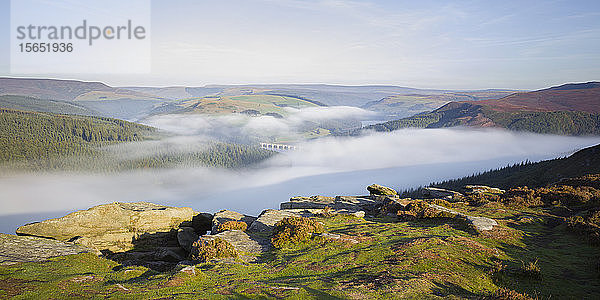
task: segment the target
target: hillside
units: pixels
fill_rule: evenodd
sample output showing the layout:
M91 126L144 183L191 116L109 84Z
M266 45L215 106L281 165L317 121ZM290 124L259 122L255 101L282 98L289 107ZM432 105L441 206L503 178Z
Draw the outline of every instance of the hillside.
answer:
M354 106L359 107L373 101L377 101L388 96L404 94L419 94L423 95L434 94L441 94L451 91L439 90L432 90L393 86L349 86L318 84L251 84L247 85L209 85L201 87L166 87L162 88L148 87L125 87L126 89L155 95L172 99L177 99L212 96L233 96L259 94L272 95L286 95L290 97L305 99L318 102L328 106Z
M73 80L42 79L32 78L0 78L0 95L16 95L32 97L43 99L63 100L72 101L82 100L86 101L97 100L111 100L122 99L145 100L164 100L158 97L130 90L111 87L101 82L89 82Z
M43 160L69 155L82 155L92 153L94 146L119 142L139 141L154 133L155 129L150 127L115 119L97 117L75 116L21 111L6 109L0 109L0 162L30 161Z
M60 114L89 115L89 116L98 115L99 113L79 104L73 102L56 100L40 99L32 97L9 95L2 95L0 98L0 108L4 108L17 110L41 112L48 112Z
M214 114L246 113L253 115L257 115L273 113L283 116L288 114L285 108L296 108L317 107L319 105L304 99L288 96L252 94L254 95L228 96L219 96L187 99L179 102L161 106L155 108L151 114Z
M495 111L508 112L519 112L526 111L539 112L562 111L575 111L591 113L600 113L600 82L587 82L589 83L568 84L532 92L516 93L503 98L486 100L476 102L467 102L465 103L476 104L486 106Z
M514 93L514 91L495 90L486 90L488 91L461 92L457 92L429 95L418 94L400 95L389 96L377 101L372 101L361 107L368 110L376 111L386 115L387 118L395 117L400 118L408 117L419 113L434 110L450 102L463 101L480 101L488 99L494 99L501 98L507 95Z
M229 168L240 168L258 163L272 156L273 152L249 146L206 141L196 146L184 147L152 145L137 146L134 142L169 138L166 134L158 132L155 128L112 118L65 115L0 109L0 162L4 171L15 170L55 170L112 171L183 166L205 166Z
M492 100L453 102L447 104L429 113L422 113L411 117L369 126L363 129L381 131L390 131L408 127L435 128L458 126L485 127L500 127L518 131L526 131L540 133L575 135L600 134L600 89L592 83L588 84L570 86L566 89L559 87L534 92L514 94L500 99Z

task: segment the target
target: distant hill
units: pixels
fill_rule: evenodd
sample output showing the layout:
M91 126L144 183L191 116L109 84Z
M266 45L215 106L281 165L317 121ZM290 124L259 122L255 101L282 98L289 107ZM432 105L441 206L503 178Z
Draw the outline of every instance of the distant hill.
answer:
M33 97L41 99L45 99L75 101L109 100L124 99L151 100L163 100L162 98L152 95L138 92L126 89L112 87L100 82L89 82L73 80L43 79L31 78L0 78L0 95L17 95Z
M431 94L433 95L421 94L395 95L386 97L380 100L367 103L362 108L369 110L376 111L385 114L387 118L394 117L400 118L412 116L419 113L433 110L453 101L477 101L491 99L498 99L513 93L516 91L504 90L487 90L483 91L477 91L455 92L440 94Z
M379 131L390 131L408 127L435 128L459 126L484 127L500 127L520 131L573 135L600 134L600 88L596 87L599 83L588 83L584 84L572 84L538 91L523 93L517 93L498 99L475 101L451 102L431 112L423 113L410 117L369 126L364 128Z
M576 111L592 113L600 113L600 82L587 82L589 83L568 84L537 91L520 93L516 93L503 98L479 101L475 103L467 101L466 103L476 104L486 106L493 110L507 112L538 111Z
M568 157L543 161L534 163L529 162L515 165L462 178L443 182L434 185L437 187L441 187L449 189L458 190L466 185L475 184L480 184L502 188L506 189L518 186L541 187L557 182L564 178L579 177L584 175L600 173L600 145L596 145L579 151Z
M181 101L177 103L171 103L156 107L151 113L152 115L159 114L216 114L245 113L251 111L255 111L257 115L270 113L274 113L280 115L287 115L285 108L297 108L316 107L320 105L311 101L300 98L290 96L251 94L253 95L225 96L212 96L200 98L192 98Z
M73 102L56 100L44 99L40 99L32 97L9 95L2 95L0 98L0 108L4 108L27 111L44 112L48 112L62 114L89 115L90 116L99 115L99 113L82 105Z
M155 106L160 103L169 100L158 96L126 89L112 87L100 82L89 82L73 80L42 79L30 78L0 78L0 95L6 95L30 97L45 100L52 100L77 103L78 106L84 107L88 110L93 111L102 116L132 120L143 116Z
M349 86L318 84L253 84L251 85L209 85L201 87L124 87L124 89L150 94L175 100L179 100L187 98L214 96L234 96L260 94L267 95L282 95L299 98L309 101L317 102L329 106L340 106L338 105L360 107L365 105L370 102L377 101L393 95L419 94L423 95L447 93L452 91L444 90L432 90L393 86L382 86L378 85L360 86Z

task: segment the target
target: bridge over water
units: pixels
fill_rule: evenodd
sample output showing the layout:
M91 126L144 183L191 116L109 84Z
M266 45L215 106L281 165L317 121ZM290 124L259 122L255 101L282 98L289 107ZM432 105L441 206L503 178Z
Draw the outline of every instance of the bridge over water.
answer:
M297 146L285 144L271 143L260 143L260 147L263 149L275 151L293 151L298 149Z

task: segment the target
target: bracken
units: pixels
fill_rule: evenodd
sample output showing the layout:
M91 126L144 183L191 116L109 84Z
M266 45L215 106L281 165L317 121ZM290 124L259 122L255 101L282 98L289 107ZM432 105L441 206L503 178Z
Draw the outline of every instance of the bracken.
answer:
M288 217L276 223L271 241L274 247L281 248L289 244L293 244L305 241L309 239L313 233L323 233L323 225L312 219L301 217Z
M218 258L237 257L238 254L234 246L228 242L219 238L217 238L210 240L199 240L193 243L190 255L190 259L198 261L205 262L211 259Z
M228 221L218 225L217 229L217 233L218 233L230 230L239 230L244 231L247 229L247 225L245 222L237 221Z

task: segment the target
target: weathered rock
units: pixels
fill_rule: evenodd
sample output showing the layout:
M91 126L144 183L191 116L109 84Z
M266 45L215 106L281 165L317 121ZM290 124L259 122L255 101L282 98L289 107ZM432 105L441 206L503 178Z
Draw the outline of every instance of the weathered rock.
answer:
M93 250L78 244L61 242L56 240L37 237L23 236L18 236L0 233L0 265L4 265L22 262L37 262L46 260L53 257L77 254L81 253L92 252Z
M338 213L354 214L360 211L373 211L376 206L380 204L378 199L372 199L368 196L364 197L360 196L336 196L335 198L331 197L314 196L312 197L297 197L291 198L289 202L280 203L281 210L291 211L292 210L314 210L318 212L327 207L333 210L333 212Z
M239 253L242 260L249 262L257 260L259 256L269 250L270 246L270 242L267 237L237 230L230 230L214 235L205 235L200 237L199 240L204 240L206 241L219 238L230 243Z
M177 235L177 239L180 246L184 249L189 252L193 243L198 240L199 236L196 232L194 228L190 227L181 227L178 231Z
M392 195L397 195L397 193L394 189L376 184L371 184L373 185L368 186L367 189L372 195L383 195L387 196Z
M250 228L251 224L258 218L251 216L245 215L237 212L226 210L222 210L214 214L212 221L212 226L211 233L213 234L217 233L218 226L228 221L238 221L245 222Z
M310 197L292 197L289 202L285 202L280 204L280 209L321 209L330 206L332 206L334 202L334 198L330 197L318 196L312 196Z
M467 215L448 208L433 204L429 204L429 206L440 211L444 211L465 218L467 222L474 226L478 231L483 231L492 230L494 226L499 225L496 221L490 218L484 217L479 217Z
M462 195L461 193L454 191L440 188L430 187L426 187L421 189L421 195L426 198L437 198L447 200L459 199Z
M289 210L281 210L267 209L260 214L256 220L252 223L248 229L248 231L254 232L258 232L271 233L273 230L276 223L287 217L296 216L300 216L300 214L293 212Z
M473 194L477 193L486 194L504 194L505 190L500 189L481 185L467 185L463 187L464 192L467 194Z
M115 203L96 206L86 210L74 212L63 217L25 225L17 228L17 234L51 238L62 241L72 241L98 251L107 250L114 252L125 251L140 247L167 246L173 244L177 245L177 228L181 223L191 221L196 214L191 208L181 207L171 207L143 202L135 203Z
M211 230L212 228L212 224L213 214L207 213L195 213L195 215L191 221L187 221L182 223L179 227L190 227L194 228L195 232L199 234L200 235L206 234L206 232Z

